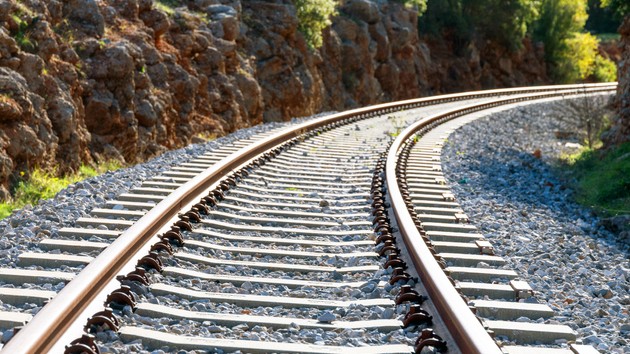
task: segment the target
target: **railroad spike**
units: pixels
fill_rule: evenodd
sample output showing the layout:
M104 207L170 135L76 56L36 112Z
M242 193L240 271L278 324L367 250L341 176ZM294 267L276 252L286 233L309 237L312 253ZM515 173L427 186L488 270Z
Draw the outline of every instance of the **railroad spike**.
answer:
M434 333L433 329L423 329L420 336L416 341L414 346L414 350L416 354L420 354L424 348L429 347L433 347L436 351L441 352L447 352L447 343L439 336Z
M145 256L138 261L137 265L145 268L146 269L154 269L159 272L161 272L163 267L162 261L160 259L157 253L153 251L146 256Z
M395 239L391 234L387 233L383 233L375 240L375 244L378 245L387 241L394 242L395 240Z
M159 241L152 245L150 250L153 251L161 252L162 251L166 251L169 255L173 255L174 251L171 245L168 241L163 239L164 240Z
M189 220L195 223L197 223L201 222L201 217L198 212L193 209L190 210L183 215L187 217L188 217Z
M413 302L418 304L422 304L426 298L421 295L414 289L409 285L406 284L401 286L400 291L395 300L396 306L406 302Z
M167 239L170 243L175 245L181 248L184 244L184 240L182 235L180 231L179 231L179 227L177 227L178 230L173 230L173 226L172 229L168 231L161 236L159 237L162 239Z
M211 191L208 196L203 197L201 201L206 204L210 207L213 207L217 205L218 203L216 199L214 197Z
M214 197L217 201L221 201L225 199L225 197L223 193L220 189L216 189L211 192Z
M196 204L191 208L194 210L199 214L201 214L208 215L210 212L210 210L206 204L201 202Z
M224 192L229 190L230 189L230 185L227 182L223 181L220 183L218 188L220 188L223 192L224 190Z
M120 324L113 312L111 308L107 307L106 309L95 314L89 319L84 327L85 332L94 333L100 332L101 328L106 325L109 330L116 331L120 328Z
M100 350L95 342L95 337L90 334L83 334L82 337L74 340L68 345L65 347L64 354L100 354Z
M399 254L391 253L388 255L388 259L384 265L385 270L386 269L390 267L395 268L399 267L407 270L407 266L406 262L399 258Z
M135 267L137 268L133 271L124 276L120 275L116 279L121 282L126 281L132 281L140 283L146 286L150 284L150 282L147 274L145 269L141 267Z
M410 309L403 319L403 329L411 326L417 326L423 324L432 324L433 317L425 310L418 304L414 304L410 306Z
M123 285L118 289L109 294L105 302L105 304L110 306L115 309L122 310L125 306L129 306L135 310L137 302L134 295L129 286Z
M182 216L182 219L174 223L174 225L178 226L181 229L189 232L193 230L191 223L183 218L185 217L187 220L188 218L184 216Z

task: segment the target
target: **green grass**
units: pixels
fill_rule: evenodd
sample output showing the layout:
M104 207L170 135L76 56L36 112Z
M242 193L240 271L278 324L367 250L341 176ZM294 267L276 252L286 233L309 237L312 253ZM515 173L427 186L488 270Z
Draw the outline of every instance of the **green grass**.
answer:
M626 143L608 151L585 149L573 155L569 155L564 158L569 173L575 180L574 186L578 202L591 208L597 212L605 216L624 214L630 214L630 143Z
M63 176L57 176L56 173L39 169L35 169L27 180L20 181L15 190L12 200L0 203L0 220L10 215L13 210L22 208L27 205L34 205L43 199L49 199L55 196L59 192L71 184L78 182L85 179L99 175L103 173L121 168L123 166L117 161L112 160L98 165L97 167L82 165L76 173Z

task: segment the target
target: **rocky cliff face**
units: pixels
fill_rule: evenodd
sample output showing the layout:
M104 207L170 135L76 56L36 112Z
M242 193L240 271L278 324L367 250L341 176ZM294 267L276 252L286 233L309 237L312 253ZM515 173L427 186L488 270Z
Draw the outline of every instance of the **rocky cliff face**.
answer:
M619 31L621 35L620 45L622 56L618 68L618 80L619 84L615 103L618 114L613 123L613 128L606 134L605 141L607 145L619 144L626 141L630 141L630 16L626 16L625 20L620 27Z
M8 187L15 176L36 166L47 167L60 166L61 172L101 159L115 158L130 162L142 161L165 150L186 145L199 133L222 134L265 121L277 121L327 110L336 110L444 92L541 83L547 82L541 49L527 43L521 52L510 53L491 43L469 46L463 55L454 55L451 43L418 38L416 13L395 1L343 0L333 24L324 34L324 46L318 50L310 50L299 33L295 9L289 0L248 1L232 0L168 0L159 4L151 0L26 0L16 1L0 0L0 200L8 195Z

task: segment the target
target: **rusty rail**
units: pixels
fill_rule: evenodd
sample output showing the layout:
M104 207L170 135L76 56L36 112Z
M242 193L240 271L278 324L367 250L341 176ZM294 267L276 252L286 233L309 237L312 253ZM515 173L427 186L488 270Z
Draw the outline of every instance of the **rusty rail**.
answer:
M400 133L392 145L387 158L386 171L386 181L391 201L392 208L401 234L410 256L423 283L451 334L462 352L470 354L502 354L501 350L466 304L435 259L424 240L408 209L398 184L397 171L398 159L400 151L419 130L430 128L452 119L486 109L523 101L557 97L559 93L538 93L507 98L479 104L472 104L444 113L429 116L413 124ZM586 92L591 93L609 91L613 88L598 87L587 88ZM577 94L585 92L581 86L572 93Z
M46 353L52 348L67 329L76 321L81 313L130 260L133 255L161 229L166 223L179 212L181 207L196 199L230 172L268 150L305 132L333 123L349 119L362 119L377 115L442 103L470 99L541 92L552 92L556 94L571 90L603 88L613 89L617 83L602 84L549 86L481 91L446 95L388 103L343 112L300 124L266 138L236 152L224 159L182 186L157 205L123 233L68 284L20 331L5 345L1 352L13 354L26 353Z

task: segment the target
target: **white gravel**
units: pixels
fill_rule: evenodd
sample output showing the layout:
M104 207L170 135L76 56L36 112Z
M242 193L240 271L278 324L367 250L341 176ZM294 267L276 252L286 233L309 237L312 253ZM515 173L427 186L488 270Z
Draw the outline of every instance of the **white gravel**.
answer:
M504 256L511 265L536 291L538 299L555 309L559 316L555 320L568 320L586 344L594 345L602 353L630 353L630 266L629 262L630 246L627 240L620 240L601 226L600 220L587 209L575 203L554 164L567 142L556 139L554 131L563 129L560 124L549 117L548 106L541 104L497 113L464 126L450 136L442 155L444 173L461 205L472 221L494 245L499 255ZM536 158L532 153L539 148L543 158Z

